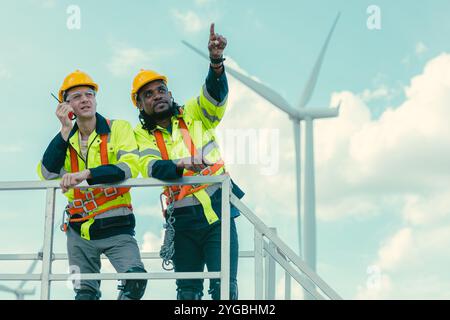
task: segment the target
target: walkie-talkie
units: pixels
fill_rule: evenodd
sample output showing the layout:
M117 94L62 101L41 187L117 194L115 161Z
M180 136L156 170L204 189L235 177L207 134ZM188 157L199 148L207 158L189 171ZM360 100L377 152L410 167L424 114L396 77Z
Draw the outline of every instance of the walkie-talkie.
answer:
M69 111L68 116L70 120L74 120L76 119L76 115L72 112L70 112ZM59 103L63 103L52 93L51 94Z

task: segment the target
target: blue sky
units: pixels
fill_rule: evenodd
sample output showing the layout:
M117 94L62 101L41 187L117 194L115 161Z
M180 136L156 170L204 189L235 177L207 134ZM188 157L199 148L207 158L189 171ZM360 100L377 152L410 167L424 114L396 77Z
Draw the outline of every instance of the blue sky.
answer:
M155 69L168 76L170 88L179 104L198 93L207 73L207 63L181 44L183 39L206 51L210 21L216 23L216 31L228 38L228 62L269 85L296 106L320 48L337 12L343 13L329 47L316 89L309 107L334 107L340 99L343 103L340 116L335 119L318 121L315 130L318 237L318 272L345 298L449 298L450 294L449 278L443 266L450 260L440 248L446 248L450 242L447 235L450 190L448 183L449 136L446 121L449 114L450 45L447 40L450 29L447 14L450 10L449 1L418 2L402 1L245 1L229 0L149 1L79 1L29 0L0 3L0 31L2 46L0 53L0 102L2 113L0 148L1 181L36 180L36 165L49 141L60 129L54 113L56 105L49 92L56 93L64 77L76 68L86 71L99 83L98 111L111 118L121 118L137 124L137 114L129 97L132 79L141 67ZM294 190L295 186L292 125L286 116L230 77L230 105L220 130L246 129L259 130L276 130L279 135L279 170L273 175L261 175L262 164L231 164L230 169L235 181L247 191L246 201L269 226L277 227L279 235L297 251ZM4 204L0 214L5 217L0 234L2 252L33 252L39 249L42 238L44 193L27 191L22 193L3 192L0 196ZM156 190L136 190L134 197L138 220L137 239L143 248L154 248L160 237L161 219L159 215ZM369 30L366 25L368 5L377 5L381 11L381 30ZM69 5L79 6L81 14L81 29L71 30L66 27ZM239 218L242 249L251 249L252 232L244 218ZM378 285L370 288L367 267L379 266ZM72 293L60 283L54 291L55 298L70 298ZM0 263L1 272L11 272L12 268L26 269L28 264ZM243 261L239 276L241 280L250 277L251 264ZM104 297L115 298L114 284L104 284ZM149 288L146 298L156 299L160 282ZM58 232L56 250L64 252L64 236ZM174 287L163 288L163 298L172 298ZM60 195L56 215L58 220L65 200ZM242 298L251 298L251 288L241 290ZM0 292L0 298L9 299L10 295Z

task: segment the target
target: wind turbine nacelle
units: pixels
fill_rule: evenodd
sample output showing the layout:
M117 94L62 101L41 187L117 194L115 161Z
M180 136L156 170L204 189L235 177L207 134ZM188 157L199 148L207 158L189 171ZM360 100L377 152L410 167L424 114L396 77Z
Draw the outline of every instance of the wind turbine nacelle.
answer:
M337 117L339 114L339 107L337 108L302 108L301 110L297 110L295 113L295 118L298 120L304 120L308 118L312 119L323 118L330 118Z

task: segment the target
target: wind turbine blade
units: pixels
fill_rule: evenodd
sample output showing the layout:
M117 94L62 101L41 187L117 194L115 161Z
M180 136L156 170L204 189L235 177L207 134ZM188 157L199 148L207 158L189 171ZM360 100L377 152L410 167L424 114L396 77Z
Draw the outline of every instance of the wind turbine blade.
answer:
M325 42L322 48L315 64L308 81L303 92L299 105L301 109L306 106L310 99L314 90L323 61L330 40L335 28L340 17L340 11L336 17L332 26L329 32Z
M340 100L337 107L336 108L338 112L339 113L341 106L342 100Z
M283 97L273 90L265 85L252 79L231 67L227 65L227 72L239 81L248 87L256 93L273 104L275 106L287 113L294 118L298 118L298 113ZM204 53L187 42L182 40L182 43L209 61L209 56Z
M287 113L294 118L298 117L296 110L292 108L286 100L280 95L276 92L265 85L256 81L234 69L231 67L227 66L227 72L231 74L235 78L242 83L259 95L270 102L275 106Z
M15 290L12 289L6 286L2 285L0 285L0 291L10 292L11 293L15 293Z
M27 274L31 274L34 270L38 262L38 260L34 260L31 264L27 271ZM18 287L16 288L18 289L22 289L24 286L28 281L26 280L22 280Z
M182 43L188 47L192 50L199 54L199 55L203 57L209 61L209 56L199 49L187 42L188 41L182 40Z

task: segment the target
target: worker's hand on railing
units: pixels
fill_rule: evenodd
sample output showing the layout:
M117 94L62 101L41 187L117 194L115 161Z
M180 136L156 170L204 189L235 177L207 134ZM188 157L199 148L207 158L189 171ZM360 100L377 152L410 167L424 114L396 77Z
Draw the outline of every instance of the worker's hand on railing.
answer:
M61 188L63 193L67 192L69 189L74 187L87 179L91 178L90 170L87 169L80 172L74 173L68 173L64 174L60 183Z
M208 166L212 164L200 155L197 155L193 157L188 157L179 159L176 163L178 169L184 169L195 172L199 172L204 169Z
M210 34L208 46L209 54L211 58L218 59L222 57L223 56L223 52L227 44L227 42L226 38L219 34L215 33L214 24L213 22L210 27Z
M73 126L72 120L68 116L71 111L73 114L73 110L69 103L65 102L61 102L63 103L58 104L57 109L55 113L62 125L61 131L61 135L66 142L71 131Z

